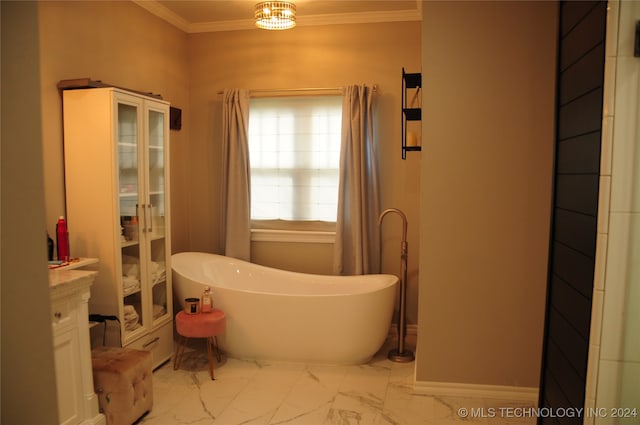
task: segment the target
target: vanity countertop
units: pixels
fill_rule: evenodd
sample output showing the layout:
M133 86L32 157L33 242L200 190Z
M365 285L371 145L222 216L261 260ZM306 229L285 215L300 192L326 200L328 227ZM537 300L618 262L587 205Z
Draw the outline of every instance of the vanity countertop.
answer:
M73 269L82 268L86 266L98 263L98 258L80 258L72 258L69 262L57 264L59 262L49 262L49 266L48 266L50 270L69 270Z
M56 292L64 290L72 290L91 285L98 271L76 270L49 270L49 285L51 290Z

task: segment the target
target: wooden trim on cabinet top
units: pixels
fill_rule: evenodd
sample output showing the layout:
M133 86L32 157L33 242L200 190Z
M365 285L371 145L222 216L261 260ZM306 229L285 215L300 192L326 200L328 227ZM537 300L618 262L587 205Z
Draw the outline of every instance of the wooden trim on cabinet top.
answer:
M163 100L162 95L149 92L145 92L139 91L104 83L100 80L92 80L88 77L83 78L61 80L57 83L57 87L60 93L64 90L111 87L122 89L134 93L150 97L161 100Z

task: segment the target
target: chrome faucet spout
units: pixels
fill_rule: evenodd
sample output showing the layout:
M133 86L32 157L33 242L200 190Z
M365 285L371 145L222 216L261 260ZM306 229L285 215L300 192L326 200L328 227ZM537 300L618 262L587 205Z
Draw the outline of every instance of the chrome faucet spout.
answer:
M380 214L378 222L379 229L381 227L384 217L391 212L397 214L401 217L403 225L401 247L401 265L400 288L399 310L398 337L398 348L390 351L388 357L390 360L400 362L408 362L414 360L414 354L409 350L405 350L404 343L406 332L406 299L407 277L408 248L407 237L407 219L405 214L400 210L396 208L390 208L385 210ZM381 245L379 250L383 251Z
M390 208L385 210L381 213L379 217L378 223L379 227L382 223L385 216L390 213L394 213L398 214L401 218L403 223L403 228L402 239L403 245L406 244L407 232L407 219L405 214L400 210L396 208Z

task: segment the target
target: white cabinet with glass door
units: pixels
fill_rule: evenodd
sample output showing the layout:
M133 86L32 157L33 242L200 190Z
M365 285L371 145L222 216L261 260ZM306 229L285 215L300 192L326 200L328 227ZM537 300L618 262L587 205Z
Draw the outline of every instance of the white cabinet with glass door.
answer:
M117 321L109 321L92 332L105 332L104 341L108 344L151 350L155 367L168 359L172 353L172 298L170 254L168 122L170 105L164 101L114 88L89 89L63 91L66 200L71 256L98 257L98 271L89 306L90 313L117 317Z

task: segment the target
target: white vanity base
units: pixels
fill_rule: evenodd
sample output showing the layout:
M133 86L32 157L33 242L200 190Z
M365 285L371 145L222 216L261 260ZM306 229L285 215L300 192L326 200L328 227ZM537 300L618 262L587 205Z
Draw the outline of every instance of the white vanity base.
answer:
M90 297L90 287L97 272L76 270L51 270L49 274L55 367L57 388L59 423L63 425L106 425L106 417L99 413L97 397L94 390L88 319L88 301Z

